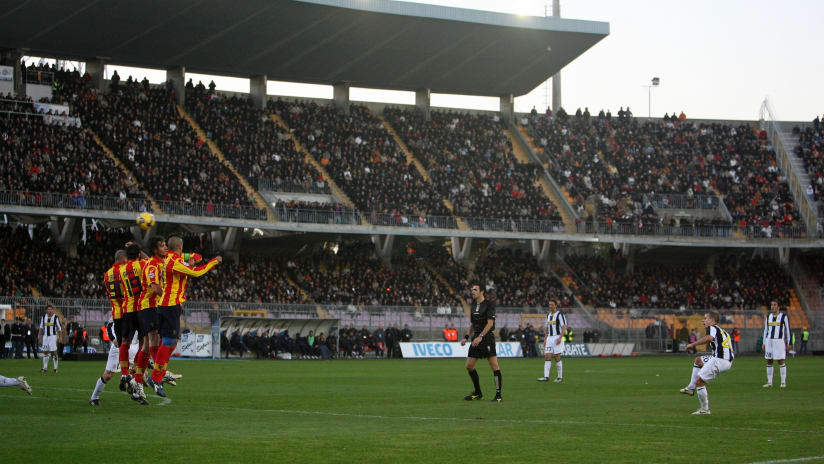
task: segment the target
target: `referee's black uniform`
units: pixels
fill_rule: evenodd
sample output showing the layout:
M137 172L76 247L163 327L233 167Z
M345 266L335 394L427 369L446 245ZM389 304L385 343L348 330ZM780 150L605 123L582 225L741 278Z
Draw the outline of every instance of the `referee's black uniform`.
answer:
M489 319L495 319L495 308L493 303L486 299L479 303L473 301L470 318L473 335L470 341L480 336ZM477 346L470 346L468 356L474 358L487 358L497 356L494 332L494 321L493 326Z

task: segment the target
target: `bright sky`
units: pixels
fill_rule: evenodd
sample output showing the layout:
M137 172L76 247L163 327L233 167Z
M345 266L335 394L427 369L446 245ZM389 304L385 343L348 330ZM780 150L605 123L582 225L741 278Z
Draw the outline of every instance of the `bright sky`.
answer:
M824 73L819 25L824 22L824 0L794 0L787 2L763 0L692 0L683 2L651 0L561 0L561 17L610 22L610 35L562 70L562 104L570 112L587 106L593 114L604 108L616 112L620 106L629 106L636 116L646 116L648 109L648 85L652 77L660 77L661 85L651 91L651 116L684 111L688 117L718 119L758 119L760 105L767 96L779 120L808 121L824 112L824 91L821 84ZM424 3L543 17L546 5L551 15L551 0L418 0ZM432 94L432 106L498 110L498 98ZM332 87L269 81L269 94L332 99ZM414 93L351 88L351 100L414 104ZM516 111L528 111L535 105L541 112L551 100L551 86L539 85L534 91L516 99ZM249 92L249 79L225 78L187 73L196 82L201 79L205 84L214 79L219 90ZM123 80L129 75L159 83L165 81L165 71L107 66L107 76L117 69Z

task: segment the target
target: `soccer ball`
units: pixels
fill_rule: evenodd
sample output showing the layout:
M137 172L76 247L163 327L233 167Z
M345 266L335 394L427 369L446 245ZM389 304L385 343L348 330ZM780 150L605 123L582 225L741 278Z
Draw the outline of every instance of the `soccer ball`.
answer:
M152 213L144 212L139 215L136 219L136 224L143 230L148 230L155 225L155 218Z

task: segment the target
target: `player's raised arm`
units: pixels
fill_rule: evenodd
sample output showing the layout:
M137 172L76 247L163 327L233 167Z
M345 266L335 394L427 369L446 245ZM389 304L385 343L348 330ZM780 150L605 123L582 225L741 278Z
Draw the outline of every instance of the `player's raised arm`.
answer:
M199 277L205 274L222 262L222 256L217 256L205 264L197 267L191 268L187 266L181 261L175 261L173 267L173 271L193 277Z

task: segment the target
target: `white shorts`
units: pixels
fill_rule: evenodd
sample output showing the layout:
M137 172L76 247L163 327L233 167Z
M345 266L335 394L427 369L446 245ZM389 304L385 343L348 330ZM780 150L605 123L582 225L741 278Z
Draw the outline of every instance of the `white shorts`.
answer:
M719 374L727 371L731 369L732 363L726 360L714 357L704 356L702 359L704 362L703 366L697 375L706 382L708 382L716 378Z
M119 347L112 343L109 351L108 356L106 367L106 371L113 372L120 372L119 355Z
M52 335L50 336L43 336L42 340L42 344L41 348L43 352L57 352L57 335Z
M786 347L784 339L764 339L765 351L765 359L776 360L781 360L786 359Z
M565 343L562 336L558 335L559 336L550 336L546 338L545 351L546 354L563 354L565 345ZM556 344L559 339L560 339L560 343Z
M107 361L106 370L112 372L120 372L119 353L119 346L114 344L110 344L111 346L109 352ZM129 351L129 357L130 363L133 363L134 359L139 348L139 343L131 343Z

